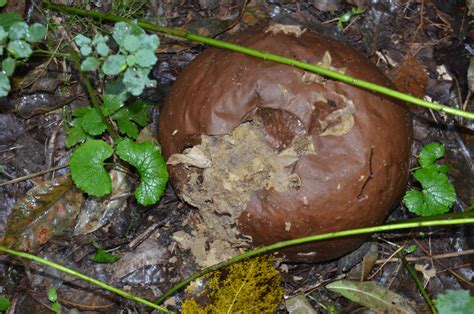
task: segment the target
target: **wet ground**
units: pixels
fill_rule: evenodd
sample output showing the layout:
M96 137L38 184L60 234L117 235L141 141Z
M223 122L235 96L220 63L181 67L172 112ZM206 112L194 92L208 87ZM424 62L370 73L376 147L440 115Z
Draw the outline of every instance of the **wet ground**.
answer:
M179 27L204 35L220 38L260 23L274 22L300 25L353 46L366 56L394 81L400 91L469 111L474 111L473 84L468 78L469 63L474 54L472 23L466 1L355 0L351 1L210 1L124 1L82 1L84 8L145 19L164 26ZM199 269L191 255L177 244L172 235L180 231L190 232L196 210L179 200L170 185L158 205L146 207L137 204L129 194L137 179L123 179L118 173L115 181L124 180L110 196L104 199L91 198L74 191L64 200L66 216L41 220L31 231L25 246L44 258L60 263L153 301L166 290ZM370 312L325 289L325 283L341 278L370 279L406 297L418 313L427 312L428 308L412 278L394 252L401 246L416 245L416 249L406 256L418 273L429 296L433 298L446 289L465 289L474 292L473 277L474 234L472 225L377 234L355 254L340 260L315 264L279 264L286 299L302 293L317 312L324 312L323 307L331 303L340 313ZM0 161L1 183L68 163L71 151L65 146L66 126L74 109L89 103L74 69L60 58L34 57L15 74L14 90L8 97L0 100ZM2 255L0 267L0 293L13 301L15 313L45 313L50 305L46 297L47 289L52 286L58 290L59 300L68 313L76 311L90 313L144 312L144 308L137 304L117 297L79 280L38 264L23 262ZM416 154L425 144L436 141L445 145L447 152L444 162L450 166L449 174L458 195L453 211L462 213L474 202L473 183L474 121L412 106L414 133L412 165L416 165ZM204 50L205 46L160 35L159 60L152 73L158 88L146 90L143 98L156 104L152 111L153 120L148 129L157 136L157 120L170 86L187 64ZM61 188L67 189L61 177L69 173L67 167L19 182L0 186L0 234L4 235L8 217L16 204L47 204L61 196ZM57 14L23 1L17 1L6 10L14 11L33 21L55 25L43 49L62 51L75 34L100 27L83 19ZM115 264L95 264L88 258L95 252L94 243L122 257ZM415 217L400 205L392 211L389 221ZM341 17L356 6L366 10L361 14L353 14L350 19L337 27ZM177 311L184 294L179 293L166 304ZM68 5L80 5L81 1L56 1ZM47 230L48 236L44 240L36 230ZM282 302L278 311L284 314L288 310ZM40 187L33 196L29 190Z

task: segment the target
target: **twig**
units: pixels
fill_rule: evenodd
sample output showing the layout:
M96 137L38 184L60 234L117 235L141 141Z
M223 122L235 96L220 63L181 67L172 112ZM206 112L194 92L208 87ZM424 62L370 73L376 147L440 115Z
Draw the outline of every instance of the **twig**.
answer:
M7 185L16 183L24 181L50 172L55 171L60 169L65 168L69 166L69 163L65 163L45 170L17 178L6 182L0 183L0 187L6 186Z

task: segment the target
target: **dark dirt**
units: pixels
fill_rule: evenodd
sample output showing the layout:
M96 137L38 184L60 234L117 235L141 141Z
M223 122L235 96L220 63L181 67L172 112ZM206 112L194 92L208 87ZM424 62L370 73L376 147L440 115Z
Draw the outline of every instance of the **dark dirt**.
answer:
M469 18L465 1L365 0L339 1L239 1L209 1L136 1L144 4L135 17L142 18L170 27L180 27L204 34L221 37L269 20L287 24L296 24L349 44L365 55L393 80L402 91L431 99L453 107L474 111L474 100L468 87L467 70L474 53L474 31L469 28ZM127 198L105 221L94 222L97 231L74 235L73 228L49 240L36 254L65 265L150 300L156 299L167 289L199 269L189 251L183 250L172 237L178 232L192 233L191 225L196 223L196 210L179 200L170 185L158 205L147 207L139 206L132 197ZM424 278L421 270L416 272L425 284L428 295L433 298L446 289L465 289L474 294L473 277L474 235L472 225L458 227L434 228L379 234L372 237L377 253L370 279L408 298L418 313L428 312L427 307L413 280L398 259L390 259L400 245L416 245L416 251L406 256L413 267L435 269L434 276ZM22 97L45 92L43 87L37 90L17 89L9 97L0 100L0 183L68 162L71 151L65 148L65 121L71 118L72 109L89 104L73 70L55 59L38 77L60 77L61 85L46 88L51 97L59 95L74 96L63 101L65 106L58 109L57 104L26 119L14 111L15 105ZM0 255L0 294L8 296L14 305L14 313L44 313L49 305L46 294L49 287L57 287L60 302L71 314L73 309L86 313L144 312L144 308L136 303L119 298L81 281L46 267ZM416 165L416 154L425 144L435 141L443 143L448 151L445 161L450 167L450 180L454 183L458 196L453 212L464 212L473 203L474 169L472 163L474 151L474 122L433 111L412 107L415 140L412 150L412 166ZM331 303L342 313L365 312L369 311L325 289L325 283L342 278L361 278L357 265L370 247L366 245L348 259L312 264L280 264L286 298L303 293L317 312L325 312L322 306ZM204 46L160 35L159 60L151 75L158 81L158 88L146 90L143 98L156 103L150 128L158 138L157 125L160 109L171 85L187 64L204 50ZM20 182L0 187L0 235L4 234L7 218L18 200L22 199L30 189L53 177L59 177L68 173L68 168ZM67 36L81 32L88 23L66 26L71 17L62 16L64 28L56 33L57 38L48 45L51 50L68 42ZM95 264L88 259L95 252L93 242L123 258L115 264ZM7 9L22 13L26 18L45 23L44 15L27 8L28 1L19 1ZM342 31L337 28L337 18L351 9L355 4L365 9L365 14L353 17ZM399 204L391 213L388 221L415 217ZM82 1L92 10L107 11L113 7L112 2ZM48 59L33 60L26 65L17 79L21 80ZM179 303L185 295L181 292L165 304L179 311ZM82 2L60 0L55 2L71 5ZM278 312L287 313L283 303ZM416 184L410 179L409 187Z

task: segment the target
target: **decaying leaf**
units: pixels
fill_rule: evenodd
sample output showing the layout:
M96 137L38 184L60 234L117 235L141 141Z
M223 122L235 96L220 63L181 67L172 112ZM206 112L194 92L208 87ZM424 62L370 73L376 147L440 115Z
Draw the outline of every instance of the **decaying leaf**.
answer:
M64 176L44 183L28 191L25 197L18 201L8 220L6 234L2 244L14 248L27 251L35 251L40 245L44 244L53 237L61 234L70 228L81 207L83 200L82 193L78 192L73 186L69 176Z
M190 149L185 150L182 154L175 154L171 156L168 160L166 164L171 165L183 164L186 166L191 166L204 169L204 168L208 168L212 166L212 162L209 158L199 146L195 146Z
M436 269L434 268L429 268L429 265L427 264L421 265L423 264L416 264L415 266L415 270L419 271L423 274L424 282L425 287L426 285L431 279L432 278L436 277Z
M115 169L111 169L110 174L112 181L112 192L105 199L91 198L87 199L79 215L74 231L74 235L87 234L95 231L109 222L109 220L117 211L121 209L127 199L128 196L131 192L133 184L133 178L122 171Z
M322 121L320 121L322 133L321 132L320 136L326 136L333 135L338 136L343 135L347 133L351 130L354 125L354 119L353 114L356 110L354 105L351 100L346 100L346 107L336 110L332 112Z
M303 33L307 30L305 29L300 29L302 28L298 25L287 25L276 23L272 24L267 28L265 32L267 33L271 32L272 34L276 34L281 32L285 34L286 35L291 34L297 36L295 37L300 37L302 33Z
M285 303L287 311L291 314L316 314L317 312L309 302L306 298L304 294L299 294L297 295L289 298L285 300Z
M356 303L360 304L376 311L391 313L404 313L415 314L414 310L410 305L408 299L403 296L393 292L386 288L378 285L373 282L361 282L345 280L340 280L326 285L326 288L340 294Z
M424 98L426 94L425 90L427 86L428 81L428 77L423 67L413 55L408 55L403 62L398 68L398 70L393 80L397 88L401 91L412 95L419 98Z

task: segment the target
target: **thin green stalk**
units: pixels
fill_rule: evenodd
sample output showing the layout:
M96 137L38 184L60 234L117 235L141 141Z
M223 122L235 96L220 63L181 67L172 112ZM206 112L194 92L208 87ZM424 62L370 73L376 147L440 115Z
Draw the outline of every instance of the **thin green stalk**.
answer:
M410 274L412 278L413 278L418 289L422 295L425 301L430 308L430 309L433 314L437 314L438 313L436 309L435 305L429 296L424 288L423 284L420 280L416 273L416 270L411 266L407 260L403 255L399 253L399 257L400 257L404 265L404 266Z
M111 124L105 116L102 111L100 102L96 95L95 91L91 84L89 79L85 73L80 70L81 66L79 57L76 51L70 53L70 58L79 72L82 80L90 97L91 102L101 120L106 126L108 132L116 143L120 138Z
M23 258L31 260L54 268L65 273L84 280L104 289L128 299L135 301L157 310L167 313L173 313L166 308L149 301L136 296L129 293L125 291L106 284L98 280L85 275L81 273L75 271L64 266L31 254L10 249L0 245L0 251Z
M252 49L227 42L191 33L181 30L166 27L139 20L137 23L142 28L167 34L206 44L212 46L237 52L267 60L289 65L316 73L323 75L330 78L385 95L423 107L470 119L474 119L474 113L431 102L379 85L363 80L358 79L344 74L311 64L306 63L298 60L269 53ZM132 20L125 18L109 14L93 11L89 11L77 8L53 4L48 1L43 2L51 9L65 13L86 16L96 19L117 22L121 21L128 22L132 22Z
M279 249L291 246L312 242L349 236L397 230L424 227L441 226L474 223L474 215L462 213L467 218L434 220L416 222L404 222L393 224L342 231L306 237L285 241L262 247L249 251L217 264L206 268L183 280L165 292L160 298L155 301L158 304L160 304L177 291L184 287L196 279L208 273L225 267L248 258Z
M66 58L66 59L70 58L70 54L55 52L50 51L41 49L36 49L32 51L34 55L43 56L59 57Z

